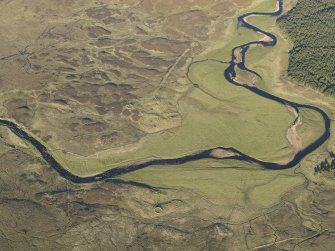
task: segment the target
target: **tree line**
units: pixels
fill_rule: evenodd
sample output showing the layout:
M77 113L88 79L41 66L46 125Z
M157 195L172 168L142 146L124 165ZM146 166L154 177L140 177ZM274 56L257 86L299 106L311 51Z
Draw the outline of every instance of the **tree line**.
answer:
M293 41L294 46L290 53L288 72L289 76L299 81L330 94L335 95L335 0L299 0L296 6L289 12L278 19L278 23L287 33Z
M335 154L334 152L330 152L330 159L327 159L327 158L321 162L321 163L314 167L315 174L316 173L329 172L333 171L335 175Z

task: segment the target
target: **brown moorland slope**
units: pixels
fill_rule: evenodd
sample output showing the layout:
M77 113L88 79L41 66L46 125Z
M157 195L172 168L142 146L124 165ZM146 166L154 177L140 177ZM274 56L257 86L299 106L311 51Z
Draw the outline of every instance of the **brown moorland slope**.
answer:
M145 135L178 126L181 122L176 103L189 86L185 76L187 64L191 57L199 53L216 39L221 38L227 18L233 15L238 9L251 3L251 0L234 2L230 0L220 1L185 0L181 1L146 0L106 1L34 1L17 0L1 2L1 24L0 71L1 113L25 126L42 140L55 148L81 155L88 155L112 147L124 146L137 142Z

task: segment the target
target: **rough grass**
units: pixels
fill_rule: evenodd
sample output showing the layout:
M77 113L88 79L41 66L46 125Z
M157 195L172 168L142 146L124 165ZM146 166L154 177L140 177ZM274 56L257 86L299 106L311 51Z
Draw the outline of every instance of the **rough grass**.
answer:
M300 115L302 120L302 124L298 127L298 133L302 139L304 148L310 144L316 140L323 132L323 119L320 114L314 111L307 109L300 109Z
M145 183L155 187L191 190L203 196L213 203L224 204L226 210L230 208L237 207L243 208L257 206L264 207L268 207L274 204L286 193L297 186L303 184L304 180L301 175L295 174L293 170L275 171L268 171L253 169L229 169L225 167L220 168L220 162L217 167L208 167L208 162L204 161L197 161L197 162L176 167L152 167L124 175L120 178ZM232 167L240 164L236 160L235 165L231 162Z

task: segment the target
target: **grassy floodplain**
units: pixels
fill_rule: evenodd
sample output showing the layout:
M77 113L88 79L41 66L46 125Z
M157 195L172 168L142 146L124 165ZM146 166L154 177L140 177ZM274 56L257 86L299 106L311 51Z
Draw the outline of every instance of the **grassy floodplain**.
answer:
M111 1L103 0L98 2L80 1L37 1L30 3L8 0L3 2L3 37L4 42L13 41L13 47L3 46L3 51L9 54L22 47L17 44L30 44L37 33L36 21L44 24L40 28L55 27L55 33L69 35L83 29L98 31L105 27L112 32L110 39L121 37L121 47L86 45L97 39L70 40L40 54L30 62L41 62L43 72L53 72L61 78L51 84L51 89L40 86L24 93L25 97L18 91L38 81L38 66L31 74L35 78L20 82L27 77L15 62L5 60L2 65L6 74L0 74L1 87L14 86L0 95L3 101L0 112L17 124L27 127L49 150L70 171L82 176L100 172L117 165L149 158L177 156L217 144L235 147L253 156L274 161L292 156L292 148L286 140L286 131L293 118L292 111L226 82L222 75L230 56L230 47L261 37L237 26L226 12L235 13L236 6L253 2L251 7L240 11L273 11L275 0L169 0L141 1L145 6L141 8L137 0ZM264 170L249 163L231 160L221 161L206 159L176 166L153 166L107 180L86 184L76 184L59 176L40 156L39 152L5 126L0 126L1 210L1 250L89 250L132 249L167 250L271 250L275 249L332 250L335 230L334 203L335 194L333 174L315 174L313 167L327 156L326 149L335 151L335 127L333 122L331 139L304 159L293 169L276 171ZM189 26L203 36L198 25L214 16L217 25L209 26L209 38L203 45L217 42L216 46L208 45L206 52L193 60L193 64L186 60L162 86L169 86L166 91L157 90L160 100L169 97L169 102L141 101L143 92L134 92L133 100L149 106L162 105L152 111L162 122L147 123L151 117L137 106L127 112L139 111L144 126L155 129L146 131L144 138L136 133L138 128L128 127L133 114L94 113L96 103L101 108L109 109L114 93L120 93L118 103L130 95L127 91L135 82L121 88L107 84L108 80L101 82L99 87L85 83L85 77L65 93L62 87L71 86L72 80L64 80L67 75L58 70L56 56L66 61L80 58L81 53L90 56L106 50L129 49L128 55L131 65L138 63L130 52L142 49L142 42L153 35L165 37L163 32L154 24L155 31L138 39L138 35L132 35L125 22L107 25L86 15L85 9L99 18L121 13L118 17L127 19L138 18L159 23L165 18L160 9L168 13L179 27ZM290 43L276 26L275 18L249 18L251 22L278 36L278 45L273 48L253 47L247 55L247 66L261 74L262 80L240 70L238 80L250 83L250 77L257 87L287 99L320 107L334 120L335 101L303 86L288 81L286 73ZM302 124L295 128L306 146L321 133L323 125L319 113L306 109L300 109ZM108 65L97 62L85 66L83 59L72 70L71 75L100 67L105 74ZM189 11L181 16L200 18L195 22L179 22L173 12L185 13L180 5L187 5ZM39 47L32 44L18 57L18 61L30 56ZM85 93L84 99L88 103L65 102L74 98L82 98ZM182 120L176 115L175 104L178 99ZM121 74L131 74L131 69L126 64ZM156 55L155 49L149 52L146 59ZM298 0L284 0L287 10L290 3ZM196 7L207 12L193 14ZM119 132L121 137L110 137L112 132ZM146 68L138 66L134 72L139 73ZM49 33L52 42L61 40ZM177 44L175 40L167 42L167 47ZM185 68L188 64L189 68L187 83ZM158 58L163 60L167 54L161 53ZM230 23L227 34L222 32ZM122 27L124 33L117 32L118 27ZM68 26L60 30L58 24ZM172 109L163 109L169 103ZM129 48L128 41L136 44ZM175 97L170 90L179 92ZM147 84L155 83L151 77ZM86 48L82 53L80 43ZM102 36L103 43L109 40ZM130 138L121 138L129 133ZM40 79L49 81L48 76ZM83 157L98 152L94 156ZM163 119L171 117L174 121Z
M51 145L45 144L49 150L61 164L71 172L80 176L87 176L102 172L113 167L153 158L171 158L189 154L198 150L220 146L233 147L253 157L268 161L285 160L292 156L293 151L286 137L287 130L294 118L287 108L276 103L258 96L242 88L231 85L224 79L223 72L229 64L223 63L230 60L231 49L236 46L254 40L261 39L260 35L243 28L238 28L235 18L227 29L226 39L194 60L190 67L187 75L190 81L190 89L179 102L179 111L183 118L180 126L161 132L151 134L138 144L118 149L112 149L87 157L80 156L65 152L61 149L56 149ZM247 163L235 161L224 161L202 160L178 166L153 166L117 177L126 180L140 182L157 187L189 190L203 195L211 201L225 204L228 208L253 206L262 207L267 207L277 203L279 199L296 186L303 184L304 179L293 170L275 171L267 171L261 170ZM246 62L249 67L261 74L263 80L258 80L257 87L276 94L276 88L280 81L280 72L288 66L285 57L290 45L280 36L280 30L275 26L275 17L252 17L249 21L265 30L272 32L278 37L278 45L273 48L253 47L246 56ZM303 110L302 117L304 124L298 129L305 145L317 137L322 127L315 113ZM275 1L258 1L249 9L241 12L260 11L272 11L276 8ZM309 103L302 96L289 99ZM198 88L192 85L197 84Z
M186 164L182 166L165 168L153 167L124 175L124 179L137 181L160 187L167 187L179 189L188 189L198 192L213 201L232 207L251 207L255 205L262 207L266 207L278 202L283 195L295 187L303 184L304 179L292 169L278 172L248 169L248 164L235 161L214 162L210 161L197 161L199 162ZM250 49L246 57L246 64L261 75L262 79L257 83L257 87L280 96L299 102L313 104L320 99L314 92L306 95L305 90L298 89L304 95L297 95L294 90L295 86L281 75L288 67L288 52L291 46L288 40L283 38L281 30L277 27L275 18L269 17L258 17L247 20L253 24L275 34L278 40L277 46L273 48L255 47ZM301 115L302 125L297 128L299 134L302 139L303 146L307 145L317 138L322 132L323 125L319 114L309 110L301 109ZM211 59L225 61L230 60L230 49L238 44L260 37L244 29L239 28L237 33L227 41L223 41L224 47L212 51L200 56L199 60ZM191 78L199 84L209 82L214 76L207 75L205 68L225 68L215 61L206 61L192 66L195 71L191 71ZM231 101L234 101L234 94L242 95L240 90L226 93L220 88L235 89L231 86L203 84L201 87L215 96L222 99L230 94ZM252 7L252 11L273 11L275 5L270 1L263 1L260 5ZM275 112L277 116L288 119L287 112L272 104ZM312 167L314 163L308 156L301 164L307 167ZM281 138L276 142L274 137L267 145L283 142L285 130L283 128ZM236 31L236 22L228 28L228 37ZM278 127L276 133L271 127L267 127L264 131L278 135ZM324 147L317 150L317 154L324 152ZM237 169L232 169L228 167L242 167ZM324 106L322 107L329 112L331 111ZM230 102L232 107L235 102ZM242 12L249 12L249 9ZM218 73L216 78L220 78ZM198 80L202 78L203 82Z
M276 171L269 171L259 170L252 168L240 168L232 169L228 167L240 166L241 164L236 161L231 161L225 164L219 162L197 161L197 163L188 164L172 167L151 167L121 176L123 179L141 182L160 188L171 188L179 190L188 190L199 194L213 203L218 204L224 204L226 209L230 209L234 207L260 207L265 208L273 205L291 189L304 183L304 179L299 174L295 174L292 170ZM242 166L247 166L247 164L242 164Z
M151 134L139 144L121 149L113 149L87 157L77 156L48 146L59 162L73 173L82 176L92 175L123 164L129 164L137 161L154 158L173 158L194 152L198 150L220 146L233 147L253 157L269 161L284 160L292 156L293 151L286 137L287 130L294 118L292 114L285 107L256 95L242 88L231 85L224 79L223 72L228 65L214 60L229 61L231 48L243 43L261 38L260 35L242 28L237 29L235 20L228 29L227 40L223 41L222 48L214 50L200 56L190 65L188 76L190 83L190 91L179 101L179 111L183 118L181 126L163 132ZM141 182L160 187L184 188L204 194L209 198L223 200L243 206L247 203L254 203L266 207L275 203L288 191L294 187L303 183L303 178L296 174L291 170L276 172L252 169L251 165L234 161L209 161L203 160L179 166L154 166L122 176L123 179ZM271 92L282 69L273 58L278 58L287 48L285 42L279 39L278 47L266 48L259 47L251 49L247 57L247 65L261 74L263 79L257 83L259 87ZM266 22L257 24L262 28L277 34L278 30L275 26L275 18L268 17ZM269 5L269 1L258 1L260 4L245 12L256 10L271 11L275 10L275 3ZM318 119L305 120L310 122L310 126L315 127L315 134L309 136L310 142L318 132ZM235 170L228 169L235 166L248 168ZM197 84L199 88L193 87L192 82ZM310 129L300 130L310 133ZM309 118L314 116L305 114ZM275 189L279 187L286 189Z
M190 66L188 76L190 80L198 85L201 89L193 87L190 83L190 91L179 101L179 111L183 118L181 126L162 132L151 134L137 146L121 149L113 149L88 157L77 156L70 153L65 154L60 150L53 150L57 159L73 173L83 176L94 174L123 164L129 164L136 161L154 158L171 158L189 154L195 151L220 146L233 147L253 157L269 161L289 158L293 153L290 145L285 136L288 128L294 119L286 108L276 103L256 95L242 88L231 85L224 79L223 72L228 65L211 60L195 62ZM231 49L238 44L261 38L258 34L241 28L236 33L236 24L232 23L230 29L229 42L222 48L214 53L218 60L228 61ZM259 8L271 11L275 10L275 4L269 5L268 1L263 1ZM213 52L202 56L198 59L212 59ZM271 28L272 22L267 22L261 27L265 29ZM268 17L274 22L275 18ZM259 9L255 6L255 10Z

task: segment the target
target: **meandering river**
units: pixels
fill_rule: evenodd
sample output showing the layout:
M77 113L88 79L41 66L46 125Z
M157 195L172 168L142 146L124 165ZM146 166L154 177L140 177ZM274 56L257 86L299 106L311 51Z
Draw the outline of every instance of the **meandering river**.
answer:
M298 115L301 108L310 109L320 114L324 121L324 129L322 135L317 139L306 147L297 152L287 163L265 162L254 158L245 154L234 148L227 148L220 146L215 148L203 150L195 153L177 158L165 159L154 159L117 167L92 176L82 177L73 174L62 166L53 156L43 144L19 125L8 119L0 119L0 125L7 127L15 134L22 139L26 140L38 150L45 161L63 177L75 183L86 183L99 181L154 165L179 165L187 162L205 159L232 159L254 163L261 166L266 169L278 170L291 168L295 166L307 155L311 153L318 148L330 138L330 129L331 121L327 114L320 108L310 105L293 102L271 94L246 83L239 83L236 79L236 69L245 70L260 77L258 73L247 68L245 64L245 55L252 46L258 46L271 47L277 45L277 40L276 36L260 29L247 22L247 17L258 16L278 16L282 14L283 10L283 0L277 0L278 9L274 12L253 12L242 15L238 17L239 25L263 35L268 39L254 41L234 47L231 54L232 55L229 67L225 70L224 75L227 81L234 85L247 89L255 94L294 109ZM237 50L241 59L242 60L238 61L236 52ZM229 154L213 154L219 152Z

